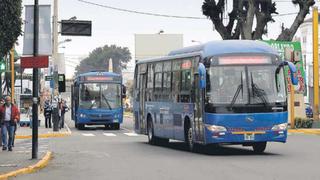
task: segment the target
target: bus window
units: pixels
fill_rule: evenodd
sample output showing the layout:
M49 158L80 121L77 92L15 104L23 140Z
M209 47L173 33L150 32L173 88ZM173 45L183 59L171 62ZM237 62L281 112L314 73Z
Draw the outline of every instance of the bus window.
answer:
M173 100L174 102L178 102L180 101L179 94L180 96L181 78L181 71L177 71L173 72L172 82L173 86L172 88L173 94L172 92L173 96Z

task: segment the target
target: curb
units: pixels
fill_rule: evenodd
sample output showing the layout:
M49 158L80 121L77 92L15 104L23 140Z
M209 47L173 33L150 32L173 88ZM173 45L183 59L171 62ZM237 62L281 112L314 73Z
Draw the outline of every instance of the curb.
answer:
M290 133L301 134L301 133L305 134L320 135L320 129L289 129L288 132Z
M63 137L70 136L71 134L67 132L68 133L56 133L40 134L37 136L40 138L46 138L59 137ZM15 138L18 139L31 139L32 137L32 135L16 135Z
M5 180L11 177L15 177L19 175L25 174L29 174L41 169L45 168L48 164L50 160L51 158L52 160L52 152L48 151L46 154L40 161L33 165L20 169L4 174L0 174L0 180Z
M66 126L67 132L59 133L60 132L55 133L41 134L38 135L38 138L48 138L63 137L69 136L73 133L72 132L66 123ZM15 139L31 139L32 137L32 135L17 135L16 134Z

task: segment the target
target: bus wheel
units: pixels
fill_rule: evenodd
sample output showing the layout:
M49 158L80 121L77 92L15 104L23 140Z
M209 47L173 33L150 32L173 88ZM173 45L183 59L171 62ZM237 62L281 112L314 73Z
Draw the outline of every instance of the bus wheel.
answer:
M118 123L113 123L111 127L113 128L111 129L118 130L120 129L120 124Z
M85 127L85 125L83 124L77 124L78 131L79 130L83 130Z
M263 153L264 152L266 148L267 142L256 142L258 143L254 143L252 146L255 153Z
M156 143L156 137L154 135L153 123L152 120L148 120L147 126L148 142L150 144L155 145Z
M188 146L188 149L192 152L196 151L195 150L195 145L193 139L193 130L191 126L189 126L186 133L186 142Z

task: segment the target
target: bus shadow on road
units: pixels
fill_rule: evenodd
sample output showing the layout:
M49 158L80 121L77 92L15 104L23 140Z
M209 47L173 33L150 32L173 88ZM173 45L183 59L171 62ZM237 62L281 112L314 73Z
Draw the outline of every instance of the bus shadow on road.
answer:
M195 153L204 155L217 156L257 156L255 155L264 156L274 156L279 155L281 154L271 153L267 152L259 154L255 153L253 150L244 148L240 145L237 147L233 146L219 145L209 145L205 146L198 146L195 151ZM176 142L170 142L165 144L159 145L157 146L161 147L166 148L173 150L181 151L190 152L187 145L183 142L179 142L175 141ZM144 142L144 144L152 146L145 142Z

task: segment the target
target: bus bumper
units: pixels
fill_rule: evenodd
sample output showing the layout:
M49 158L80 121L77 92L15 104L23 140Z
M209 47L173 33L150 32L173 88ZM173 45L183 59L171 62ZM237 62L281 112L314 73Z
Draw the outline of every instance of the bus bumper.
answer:
M287 130L281 131L274 131L270 130L266 131L250 131L232 132L228 131L224 132L212 132L208 130L206 130L206 144L223 143L228 143L241 144L259 142L280 142L285 143L287 138Z

